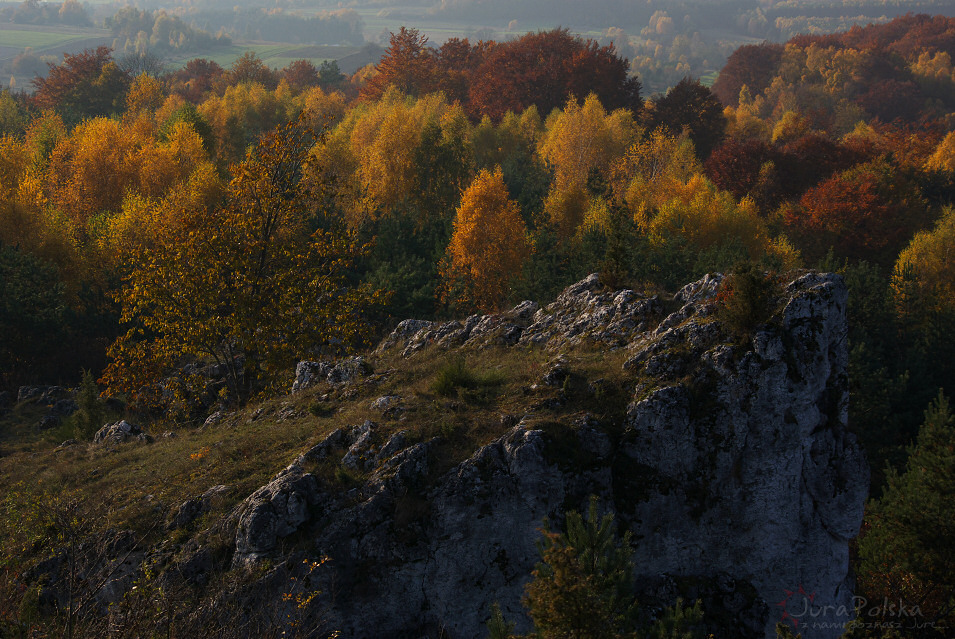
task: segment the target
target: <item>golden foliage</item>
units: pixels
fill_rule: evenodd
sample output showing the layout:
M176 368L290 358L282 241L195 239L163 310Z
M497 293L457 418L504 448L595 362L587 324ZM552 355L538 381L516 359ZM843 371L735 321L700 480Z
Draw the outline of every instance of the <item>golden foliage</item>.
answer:
M443 138L460 132L468 124L459 107L450 107L440 93L416 99L404 96L391 87L378 102L361 104L349 111L340 124L331 131L324 143L315 148L314 180L338 185L340 202L344 209L350 226L355 227L367 219L374 219L391 211L394 207L415 195L416 175L415 154L422 140L422 134L428 124L439 125Z
M638 226L646 232L652 217L657 209L672 198L675 193L682 191L694 176L702 174L703 170L696 156L693 145L686 134L672 136L661 130L655 130L628 149L624 157L614 164L611 177L616 197L621 198Z
M8 200L12 198L23 175L32 163L28 147L12 136L0 136L0 201Z
M304 92L301 97L301 103L304 110L308 113L310 125L316 130L329 129L338 124L344 116L346 111L345 96L339 91L327 93L317 86Z
M194 189L196 200L170 200L150 216L136 212L151 206L147 200L127 200L130 217L155 219L154 234L133 263L120 296L124 320L131 328L109 349L112 362L104 375L113 390L138 393L187 359L207 357L226 367L233 399L241 401L263 381L271 380L310 347L336 351L353 343L363 331L360 309L371 301L368 291L348 286L344 276L361 250L346 236L310 231L310 203L314 199L302 179L306 155L313 141L299 121L265 137L236 169L222 205L202 206L201 188Z
M564 240L574 237L585 221L591 202L591 197L583 184L571 184L561 190L554 186L549 191L544 203L544 210L557 232L558 237Z
M211 126L220 155L227 161L239 161L245 154L247 146L256 140L259 135L289 121L292 116L300 110L299 101L295 100L289 91L283 93L268 90L260 82L245 82L229 86L221 96L213 94L198 106L198 111Z
M950 132L945 137L937 146L935 150L925 163L924 169L931 171L955 172L955 132Z
M536 153L544 127L536 106L532 105L519 114L508 111L496 127L489 117L485 116L470 132L470 141L477 168L490 168L503 163L508 159L519 155Z
M432 95L416 100L405 98L391 88L378 104L373 106L356 124L352 132L350 141L351 151L359 160L358 176L364 191L367 195L369 207L391 207L409 196L414 181L413 164L414 150L418 145L425 123L430 120L440 120L440 116L448 107L442 95Z
M623 108L608 115L595 94L590 94L581 106L573 97L567 103L563 111L555 111L547 120L544 134L540 143L540 153L545 162L554 169L556 187L561 190L573 185L585 185L592 169L605 175L612 162L620 158L630 145L634 132L634 125L631 112Z
M448 261L441 270L445 286L444 301L474 304L480 309L497 310L505 299L510 281L519 276L525 259L533 250L517 205L508 195L501 170L498 166L493 172L481 170L463 196L454 221L454 232L448 247ZM464 290L454 299L455 291L459 288Z
M96 215L102 212L119 210L126 188L133 176L128 158L135 151L136 141L121 130L118 122L105 118L97 118L82 122L69 137L57 144L50 157L46 181L46 188L51 204L68 215L73 223L74 232L79 237L85 236L87 223Z
M595 95L591 94L581 105L572 97L561 111L556 111L548 117L539 146L540 156L554 172L554 180L545 203L545 209L562 239L567 239L577 232L589 207L590 196L587 191L588 180L595 176L608 178L611 165L623 156L634 135L634 122L629 110L621 109L608 114Z
M917 233L906 248L900 253L895 265L892 281L892 287L898 304L904 305L907 297L917 299L920 306L929 306L933 310L949 312L955 311L955 209L947 208L933 230ZM930 310L924 307L921 311Z
M134 79L126 95L126 108L129 115L145 111L151 114L161 106L164 100L162 86L159 80L144 73Z
M720 191L707 179L698 175L693 177L677 195L663 205L650 222L648 232L651 242L662 244L674 237L682 237L700 250L723 244L735 244L745 249L749 259L756 260L768 255L776 255L786 269L798 264L798 255L786 240L773 240L764 221L759 215L755 204L749 197L737 202L730 193Z
M773 129L771 141L775 144L780 144L795 140L807 134L811 131L811 124L808 119L797 112L793 111L786 111L776 123Z
M155 250L158 243L185 231L183 227L188 220L217 205L221 200L224 188L213 165L208 160L196 166L179 188L168 191L163 198L149 197L135 193L128 193L119 212L109 218L102 236L98 238L100 251L108 264L124 273L135 267L136 261L144 251Z
M67 137L66 127L60 115L52 111L44 111L39 118L35 119L27 129L26 134L26 144L32 150L34 163L40 166L45 166L50 155L59 141Z
M771 137L771 128L768 123L756 115L753 109L748 109L741 101L740 108L726 107L723 111L727 122L726 135L727 139L769 141Z

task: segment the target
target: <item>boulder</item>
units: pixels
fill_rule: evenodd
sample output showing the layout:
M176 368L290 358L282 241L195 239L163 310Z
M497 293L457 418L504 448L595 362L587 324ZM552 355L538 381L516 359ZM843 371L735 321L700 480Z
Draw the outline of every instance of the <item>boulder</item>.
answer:
M310 519L310 508L318 503L318 483L314 476L303 472L300 467L291 466L279 474L268 484L254 492L241 506L236 533L233 567L252 566L268 556L276 547L278 540L297 531L301 525Z
M93 439L94 444L118 444L127 442L133 440L147 442L151 442L152 438L137 425L131 424L125 420L121 420L110 424L105 425L96 432Z

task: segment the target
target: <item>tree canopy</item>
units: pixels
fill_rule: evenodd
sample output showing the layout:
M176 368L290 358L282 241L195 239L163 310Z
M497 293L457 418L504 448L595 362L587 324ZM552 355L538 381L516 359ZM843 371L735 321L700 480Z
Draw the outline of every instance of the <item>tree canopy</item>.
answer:
M313 348L335 353L362 337L364 325L362 310L373 301L371 292L347 281L348 268L361 252L347 234L333 234L312 228L314 198L302 178L313 139L300 119L265 137L237 168L222 202L182 212L179 223L165 228L156 245L139 257L122 292L123 319L131 327L109 350L113 359L106 376L115 391L138 392L189 358L208 357L226 369L232 398L241 401L277 371L292 364L295 357Z

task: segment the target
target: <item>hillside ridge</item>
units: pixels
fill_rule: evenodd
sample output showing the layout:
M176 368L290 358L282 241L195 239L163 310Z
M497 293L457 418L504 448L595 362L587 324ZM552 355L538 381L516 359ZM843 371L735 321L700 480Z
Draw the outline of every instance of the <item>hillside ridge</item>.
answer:
M722 320L721 275L708 275L668 299L604 287L595 274L569 287L548 306L526 301L509 311L442 323L406 320L366 356L299 364L291 395L267 417L255 406L242 413L218 412L202 428L223 434L271 418L278 429L299 420L327 433L246 497L219 483L170 510L162 540L138 545L132 532L105 533L112 544L99 569L123 559L97 596L104 603L125 601L147 564L162 588L202 593L195 611L206 627L234 633L295 631L315 637L336 629L344 637L484 637L491 604L497 603L521 633L531 629L521 596L539 557L537 545L545 518L560 527L568 510L583 511L592 494L632 533L639 601L651 614L680 598L703 601L707 630L716 636L771 637L781 614L799 615L798 601L782 611L775 605L789 590L813 593L812 605L823 611L853 608L848 545L860 528L869 472L860 446L847 427L846 286L838 275L808 272L777 288L771 312L742 337L727 330ZM422 391L395 381L400 370L443 360L463 378ZM65 605L63 553L30 569L26 579L42 584L40 601ZM848 619L827 612L798 626L806 639L834 638ZM362 402L365 419L348 422L341 407ZM98 446L163 446L163 441L106 441ZM526 370L511 384L509 366ZM296 410L305 401L311 415ZM235 505L221 507L231 493Z

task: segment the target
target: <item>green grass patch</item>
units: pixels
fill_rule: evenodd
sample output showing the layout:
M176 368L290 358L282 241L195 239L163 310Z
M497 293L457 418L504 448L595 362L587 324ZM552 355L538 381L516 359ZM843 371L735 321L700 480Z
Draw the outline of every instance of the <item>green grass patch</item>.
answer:
M35 50L50 48L67 44L71 42L101 35L105 32L92 32L88 34L78 33L68 33L53 31L18 30L12 29L0 29L0 40L5 47L31 47Z
M708 88L712 87L716 81L720 71L714 70L704 73L700 78L700 82Z
M439 395L446 397L458 396L460 390L468 390L489 389L502 385L505 380L503 373L499 370L489 370L478 372L462 357L454 357L445 364L438 370L432 385L432 390Z
M269 66L275 69L282 69L295 60L306 59L318 66L324 61L338 59L358 51L355 47L305 46L298 44L270 43L236 44L225 47L220 47L203 52L192 52L186 57L170 60L170 68L180 68L192 59L201 57L215 62L225 68L229 68L236 60L249 51L253 52Z
M382 443L401 429L412 443L439 438L429 457L432 465L429 477L434 481L483 446L505 434L540 399L539 392L557 393L559 389L530 390L542 377L553 354L532 346L466 351L466 356L430 348L404 359L395 353L370 361L375 372L341 387L323 383L292 396L279 396L247 406L206 428L180 427L171 421L127 414L126 420L141 426L155 438L154 443L131 442L118 445L94 445L88 440L63 448L40 433L36 425L49 408L25 403L0 416L0 492L11 489L28 476L30 495L57 495L66 492L82 503L97 527L152 532L146 543L155 543L165 535L165 523L182 503L222 483L230 488L210 514L178 536L196 537L254 491L269 482L277 472L338 428L347 429L369 419L378 423L376 434ZM567 357L575 378L562 393L570 398L566 404L545 411L549 422L573 423L574 415L584 411L596 413L618 403L616 393L624 375L620 367L626 351L576 350ZM315 474L324 487L343 492L361 484L367 477L340 466L343 451L333 451L326 460L307 463L306 470ZM0 556L26 565L48 555L51 547L13 548L0 543ZM370 408L376 398L386 395L401 396L400 418ZM403 504L401 518L412 532L417 516L417 503ZM586 383L597 378L605 379L598 396ZM8 515L15 523L19 506L12 505ZM562 450L558 455L572 457L572 451Z

